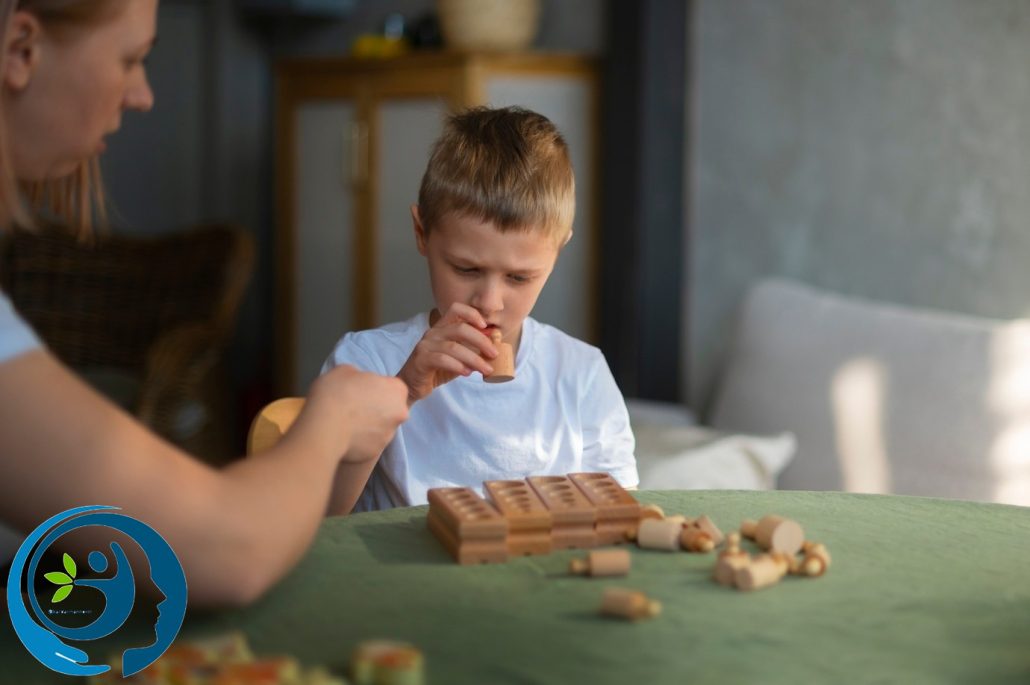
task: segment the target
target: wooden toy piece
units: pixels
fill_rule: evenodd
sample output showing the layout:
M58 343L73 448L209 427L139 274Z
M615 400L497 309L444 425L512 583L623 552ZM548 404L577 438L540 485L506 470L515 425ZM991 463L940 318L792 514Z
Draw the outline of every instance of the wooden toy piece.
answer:
M603 615L612 616L630 620L638 620L657 616L661 610L661 603L651 600L642 592L621 588L607 588L604 592L600 610Z
M735 532L727 535L725 548L719 555L713 574L714 579L721 585L733 586L736 571L750 564L750 556L740 549L740 534Z
M693 520L692 524L709 535L712 541L715 546L722 544L725 539L725 535L723 533L707 515L703 515L698 518Z
M824 545L811 542L805 542L802 548L804 555L803 559L799 564L798 574L813 577L822 576L829 567L831 562L831 558L828 551Z
M484 481L484 487L495 507L508 520L508 551L513 556L537 554L549 554L553 548L551 533L553 519L550 512L527 482L519 480Z
M270 448L280 440L298 416L305 403L305 399L301 397L288 397L276 400L263 407L259 413L253 419L247 436L247 455L254 454Z
M631 566L631 555L626 549L613 549L611 550L598 550L589 552L585 559L573 559L570 563L570 572L577 575L588 575L596 577L615 576L623 576L628 574Z
M596 530L599 544L618 544L626 542L626 533L637 528L641 517L641 505L608 473L573 473L568 476L597 509Z
M654 504L649 504L641 506L641 519L664 519L665 517L663 509L659 506Z
M508 534L508 522L487 502L467 486L448 488L432 488L427 492L430 508L427 517L427 526L459 564L503 562L508 560L507 538Z
M741 532L744 536L752 539L765 550L782 552L789 555L794 555L800 550L804 540L803 528L796 521L775 515L767 515L757 522L750 520L744 520L741 525Z
M734 584L739 590L749 591L766 587L776 584L787 573L788 565L786 560L780 555L765 554L754 558L746 565L736 569L734 573Z
M424 659L422 653L416 648L406 643L382 640L374 640L361 643L353 650L350 666L351 678L355 685L422 685L424 681Z
M657 550L676 551L680 550L680 533L683 528L679 523L673 521L650 519L641 521L637 531L636 542L640 548Z
M513 347L508 343L502 342L502 335L500 330L496 328L491 328L489 336L494 344L498 351L498 356L489 362L493 368L493 373L484 376L484 381L490 383L498 383L510 381L514 379L515 368Z
M553 549L586 548L598 546L598 538L594 527L597 515L597 509L570 479L564 476L533 476L526 479L530 486L547 508L552 517L551 537Z
M708 533L693 525L681 526L681 532L679 538L680 544L686 551L706 553L714 549L715 545L711 537Z
M666 521L676 523L677 525L684 526L688 525L692 521L685 516L681 515L675 515L666 517L665 518Z

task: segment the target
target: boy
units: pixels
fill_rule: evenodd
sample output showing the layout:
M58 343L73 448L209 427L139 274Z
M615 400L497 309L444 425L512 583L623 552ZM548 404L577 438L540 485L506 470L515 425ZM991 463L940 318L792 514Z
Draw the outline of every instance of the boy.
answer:
M433 149L412 214L417 248L427 261L435 309L403 322L343 336L322 370L342 364L401 378L408 385L410 416L381 456L362 493L353 473L338 472L331 513L357 512L426 503L428 488L460 485L480 489L483 481L582 471L609 471L625 488L638 485L633 436L623 399L600 350L528 317L564 246L571 237L574 211L574 177L565 142L553 124L543 116L520 108L476 108L450 117ZM515 380L505 383L487 384L479 374L490 374L497 350L489 335L496 328L515 351Z

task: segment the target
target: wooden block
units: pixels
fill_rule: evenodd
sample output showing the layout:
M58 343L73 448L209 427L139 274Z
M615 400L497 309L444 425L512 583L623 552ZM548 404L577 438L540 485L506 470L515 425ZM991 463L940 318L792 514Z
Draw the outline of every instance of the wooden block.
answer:
M598 550L589 552L585 559L573 559L570 563L570 572L579 575L590 575L596 577L623 576L628 574L631 564L631 555L626 549L613 549L611 550Z
M692 524L709 535L714 545L718 546L724 541L725 537L723 533L707 515L703 515L698 518L693 520Z
M532 476L527 479L531 487L552 515L552 540L554 549L585 548L595 547L598 543L598 537L594 527L597 514L597 510L573 482L569 478L562 476Z
M831 559L829 552L824 545L810 542L805 542L802 548L804 557L798 565L797 574L812 577L817 577L823 575L830 565Z
M498 351L498 356L489 362L493 368L493 373L484 376L484 381L488 383L499 383L514 380L515 368L514 352L512 345L501 341L501 333L499 329L493 328L490 332L490 337Z
M641 505L608 473L573 473L568 476L597 509L597 523L596 527L599 544L620 544L627 541L627 535L632 533L640 524L641 514Z
M508 542L509 553L513 556L540 554L549 554L553 548L551 533L553 517L534 490L524 480L484 481L484 487L494 505L507 520L509 525Z
M630 620L637 620L657 616L661 610L661 605L657 601L651 600L642 592L620 588L607 588L604 592L600 611L604 615L617 617Z
M682 548L688 551L706 553L714 549L714 543L710 535L705 531L693 525L690 525L681 527L681 532L679 537L679 541Z
M644 549L671 551L678 551L680 547L680 535L683 528L678 522L663 520L647 519L640 522L636 539L638 546Z
M424 659L422 653L410 644L383 640L371 640L359 644L352 653L350 667L351 678L356 685L412 685L424 683Z
M752 539L765 550L781 552L790 555L794 555L800 550L804 540L804 533L802 527L795 521L776 515L767 515L756 523L752 520L744 520L741 525L741 531L744 536Z
M427 517L427 525L441 543L460 564L502 562L508 559L507 537L508 533L508 522L487 502L471 489L463 488L433 488L427 492L430 508Z
M788 565L785 559L780 556L766 555L761 555L752 559L749 564L737 569L734 573L734 584L739 590L749 591L766 587L776 584L787 572Z
M737 552L735 553L724 553L719 556L714 569L713 576L716 582L722 585L730 587L734 586L736 572L740 569L744 568L750 564L750 556L744 552Z

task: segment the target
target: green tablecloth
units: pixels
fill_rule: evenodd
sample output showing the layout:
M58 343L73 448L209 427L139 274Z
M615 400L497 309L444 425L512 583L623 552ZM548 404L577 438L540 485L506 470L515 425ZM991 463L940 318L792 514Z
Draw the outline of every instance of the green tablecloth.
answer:
M628 578L596 579L569 576L566 570L575 550L518 559L505 564L463 567L454 563L425 527L425 506L327 520L312 549L297 569L257 605L245 610L189 616L181 636L199 636L226 630L243 630L259 653L291 653L307 664L323 664L345 673L350 651L361 640L386 637L412 642L426 653L427 682L438 685L512 683L803 683L1030 682L1030 509L935 499L806 492L636 492L640 502L660 504L668 514L709 515L725 530L736 528L741 520L777 512L803 524L807 538L824 542L833 556L833 567L819 579L788 577L773 587L748 594L718 586L710 578L715 556L633 550L633 568ZM610 585L638 588L664 604L660 617L635 624L602 618L597 613L603 588ZM0 682L66 682L48 674L23 652L7 621L0 631Z

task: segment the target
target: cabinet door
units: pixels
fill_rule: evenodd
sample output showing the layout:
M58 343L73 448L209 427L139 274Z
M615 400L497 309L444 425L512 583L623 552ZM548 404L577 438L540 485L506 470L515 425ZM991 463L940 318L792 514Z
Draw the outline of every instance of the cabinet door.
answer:
M412 97L384 100L378 103L378 126L376 184L377 194L375 215L376 229L376 295L374 309L375 325L408 319L415 314L433 308L433 302L425 260L417 250L410 211L410 206L417 203L420 183L428 161L431 146L441 132L444 118L449 111L444 98Z
M356 154L356 106L351 100L305 102L296 111L294 234L295 255L293 267L295 335L292 394L304 394L338 339L354 326L354 294L353 290L354 228L353 160Z
M591 82L581 77L553 75L492 75L487 80L485 91L489 104L496 107L518 105L537 112L549 118L556 125L568 144L576 178L576 209L573 238L562 251L556 266L531 315L538 320L555 326L579 339L596 342L594 319L594 280L593 257L596 247L596 224L593 204L595 163L592 146L594 139L593 92Z

